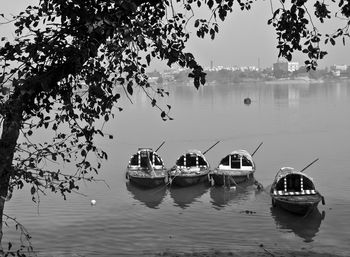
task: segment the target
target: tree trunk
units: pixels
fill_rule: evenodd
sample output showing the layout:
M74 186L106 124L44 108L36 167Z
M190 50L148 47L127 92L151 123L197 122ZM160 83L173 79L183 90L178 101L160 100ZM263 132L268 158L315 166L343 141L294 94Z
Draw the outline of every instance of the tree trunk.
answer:
M3 236L2 229L3 214L5 199L8 193L9 187L10 176L12 171L12 165L15 149L19 135L21 126L22 118L22 112L20 106L17 101L12 101L11 106L4 116L2 127L2 133L0 139L0 222L0 244L1 246L2 234Z

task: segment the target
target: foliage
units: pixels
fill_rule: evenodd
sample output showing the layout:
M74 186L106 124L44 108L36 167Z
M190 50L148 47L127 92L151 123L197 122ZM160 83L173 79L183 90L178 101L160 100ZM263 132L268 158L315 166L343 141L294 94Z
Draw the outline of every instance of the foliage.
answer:
M347 0L341 0L337 2L335 0L329 1L316 1L312 7L308 6L308 0L291 0L290 2L285 0L280 0L281 6L273 11L273 16L267 23L272 24L276 31L278 42L277 47L279 50L279 56L285 57L290 62L294 51L300 51L306 55L308 59L305 62L307 70L316 69L318 60L323 58L328 53L321 48L322 43L327 44L335 45L338 38L341 38L344 45L348 37L350 37L349 31L350 21L350 2ZM316 26L316 21L323 23L331 18L343 20L344 26L339 28L333 34L322 34ZM313 16L311 10L313 10Z
M98 1L88 0L76 2L68 1L49 0L40 2L39 6L30 6L23 12L12 18L15 28L16 39L12 42L2 37L3 45L0 51L0 60L2 71L0 78L1 91L0 100L1 107L0 114L4 119L3 126L15 121L20 129L25 140L16 146L13 167L9 173L10 181L10 190L23 187L25 183L33 184L30 188L33 199L46 189L65 195L79 188L76 182L82 179L92 180L93 175L101 166L101 161L108 158L107 153L94 145L93 139L96 135L105 136L102 130L103 124L97 127L99 121L105 122L114 117L113 109L121 110L116 105L121 96L121 87L129 98L136 87L140 87L148 96L152 105L161 109L161 117L165 120L169 118L168 112L158 106L156 97L170 94L162 89L151 87L147 81L146 70L152 58L158 58L166 61L169 66L175 63L191 70L189 76L193 78L196 87L205 82L203 68L196 63L193 54L185 52L185 44L189 37L186 27L189 18L185 16L192 13L192 7L196 2L188 1L180 8L185 14L175 11L172 1ZM40 129L52 129L52 142L37 144L32 142L31 135ZM68 163L75 159L75 172L71 174L48 168L47 162ZM208 1L208 6L224 20L228 5ZM198 30L201 36L210 33L212 37L218 31L210 28L214 23L201 20ZM98 160L95 167L90 160L93 154ZM8 140L3 134L2 141ZM21 114L14 118L13 113Z

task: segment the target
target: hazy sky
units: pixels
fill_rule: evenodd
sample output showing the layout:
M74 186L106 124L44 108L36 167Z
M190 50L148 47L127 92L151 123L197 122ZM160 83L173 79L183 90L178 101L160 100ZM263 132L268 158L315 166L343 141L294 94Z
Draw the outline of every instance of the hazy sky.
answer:
M202 66L206 67L210 66L210 61L213 61L214 66L222 65L225 66L246 66L251 65L258 66L259 63L261 68L270 67L277 59L278 53L276 47L277 41L273 26L267 25L267 21L271 16L271 10L270 1L264 0L260 0L252 5L252 10L248 11L241 11L238 7L228 17L224 23L220 23L219 33L213 42L209 37L205 39L198 39L194 34L188 45L188 50L192 51ZM329 54L325 58L325 60L319 62L320 67L329 66L333 64L346 64L350 65L350 39L344 47L340 41L335 47L327 48ZM19 1L7 0L0 0L0 13L18 13L26 3L35 3L38 1L23 0ZM321 33L331 33L330 28L335 27L337 20L333 19L327 23ZM0 25L0 36L9 34L8 26ZM292 61L298 61L301 65L305 59L300 54L296 54ZM158 62L152 62L152 68L167 68L163 65ZM277 7L277 2L274 2L272 6Z
M276 34L273 26L267 24L268 19L272 17L271 12L270 1L266 1L260 0L252 5L252 10L248 11L241 11L238 7L234 11L221 26L218 37L213 41L208 38L207 40L193 39L190 44L189 47L196 55L201 62L203 66L209 66L212 59L214 65L233 66L233 65L242 66L251 65L258 66L258 60L260 60L260 67L264 68L272 66L272 63L276 62L278 55ZM329 66L333 64L346 64L350 65L350 39L345 46L340 42L334 47L327 47L328 54L325 60L319 61L319 66ZM339 20L333 20L320 27L322 33L330 33L339 24ZM293 58L293 61L297 61L301 64L304 64L305 57L300 54L296 54ZM277 8L277 3L275 3L273 8Z

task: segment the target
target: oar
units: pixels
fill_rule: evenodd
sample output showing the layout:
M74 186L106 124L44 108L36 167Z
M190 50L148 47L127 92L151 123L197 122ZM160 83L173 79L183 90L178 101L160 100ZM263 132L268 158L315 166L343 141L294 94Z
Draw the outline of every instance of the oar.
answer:
M164 145L165 141L164 140L161 144L155 151L156 152Z
M217 142L205 151L203 152L203 156L204 155L216 145L221 141L217 141Z
M251 156L255 156L254 155L261 146L263 143L264 142L261 142L254 152L253 152Z
M299 172L303 172L305 170L317 161L320 159L318 158L316 159L305 167L306 168L304 168Z

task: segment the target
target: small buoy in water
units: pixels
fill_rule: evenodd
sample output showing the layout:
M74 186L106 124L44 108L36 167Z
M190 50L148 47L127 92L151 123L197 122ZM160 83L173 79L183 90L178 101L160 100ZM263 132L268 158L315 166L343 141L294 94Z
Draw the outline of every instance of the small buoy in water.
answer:
M244 99L244 104L249 105L251 104L251 99L249 97Z
M91 205L95 205L96 204L96 200L91 200Z

